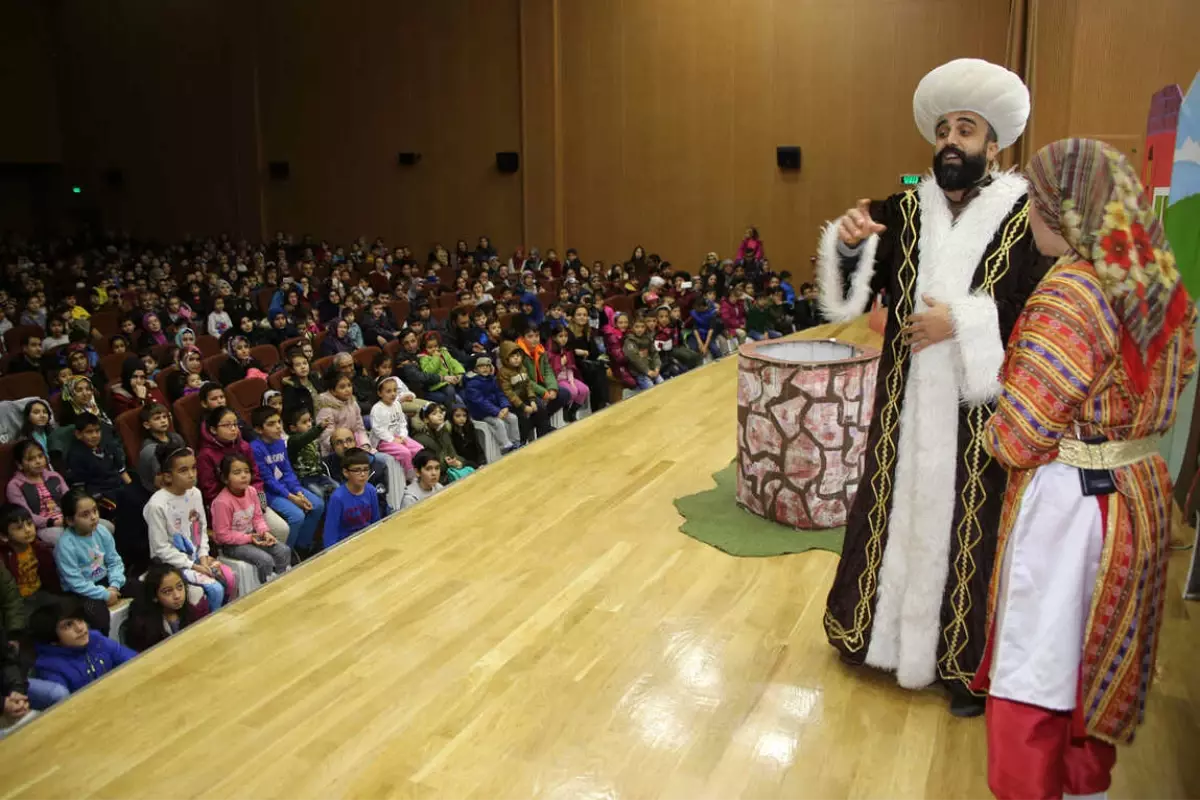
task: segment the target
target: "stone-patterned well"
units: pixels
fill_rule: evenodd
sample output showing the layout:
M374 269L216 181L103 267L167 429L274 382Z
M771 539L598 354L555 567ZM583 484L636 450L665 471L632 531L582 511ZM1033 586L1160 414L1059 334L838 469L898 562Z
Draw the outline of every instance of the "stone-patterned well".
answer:
M827 529L844 525L861 476L869 424L872 416L879 351L835 340L748 342L739 350L737 500L744 508L768 519L801 529Z

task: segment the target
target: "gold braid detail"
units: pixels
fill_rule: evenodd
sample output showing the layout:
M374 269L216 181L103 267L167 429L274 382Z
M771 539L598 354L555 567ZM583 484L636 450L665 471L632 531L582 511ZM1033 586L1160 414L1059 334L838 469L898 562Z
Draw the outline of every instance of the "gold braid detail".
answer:
M945 651L937 664L941 679L959 681L965 686L972 681L975 673L964 671L958 660L966 647L969 634L966 621L974 605L969 584L978 569L972 553L983 538L983 527L979 519L979 512L988 499L982 476L993 460L984 447L984 429L992 408L980 405L966 414L970 437L963 459L966 475L960 498L963 508L963 514L955 531L959 551L951 568L955 581L950 593L950 601L953 617L942 630ZM999 247L985 260L984 279L980 288L992 297L997 283L1006 276L1011 267L1010 250L1027 234L1029 204L1028 199L1004 226Z
M830 638L842 641L849 652L857 652L866 645L865 632L871 624L879 568L884 548L882 541L888 523L900 417L900 400L905 384L909 355L909 347L903 336L894 336L890 343L892 365L884 380L887 388L887 402L878 412L881 419L881 435L874 449L877 466L870 483L876 501L867 515L870 533L865 550L867 562L858 579L859 599L855 607L852 627L846 630L827 608L823 622ZM899 202L904 223L899 236L903 260L896 275L900 291L895 301L895 314L902 320L911 313L913 306L913 290L917 274L914 256L918 241L915 223L920 206L914 190L908 190Z

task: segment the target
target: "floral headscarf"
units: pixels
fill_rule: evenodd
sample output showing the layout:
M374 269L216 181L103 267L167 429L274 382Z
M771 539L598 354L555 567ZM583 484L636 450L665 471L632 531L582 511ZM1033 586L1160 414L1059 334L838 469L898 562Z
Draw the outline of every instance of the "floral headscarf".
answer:
M111 425L111 421L99 406L97 402L95 388L86 376L76 375L66 380L63 385L63 396L76 416L85 413L90 413L98 417L104 424ZM76 397L77 389L85 383L92 388L92 398L87 404L80 403Z
M237 355L237 349L239 345L244 344L249 347L251 342L244 336L238 335L230 337L227 343L227 352L230 359L238 363L248 363L252 359L248 355L244 362Z
M187 360L189 355L195 353L201 360L201 365L200 372L203 372L203 357L201 352L198 347L192 346L179 348L176 359L176 364L181 375L185 378L190 372L186 365Z
M1152 367L1179 326L1186 320L1190 306L1172 253L1135 172L1121 153L1104 143L1085 139L1066 139L1052 143L1036 153L1026 171L1033 204L1051 229L1062 236L1074 252L1069 258L1091 261L1121 328L1121 356L1135 390L1145 392Z

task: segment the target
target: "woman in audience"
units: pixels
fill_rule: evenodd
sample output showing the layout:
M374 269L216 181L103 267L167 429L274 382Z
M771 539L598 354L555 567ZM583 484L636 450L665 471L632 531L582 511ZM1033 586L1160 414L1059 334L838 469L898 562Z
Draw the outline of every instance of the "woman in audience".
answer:
M141 322L142 332L139 338L139 347L152 347L170 344L164 331L160 317L155 313L151 312L144 315Z
M85 413L93 414L100 419L104 432L109 436L113 435L112 421L98 403L95 389L91 381L85 376L73 375L65 381L63 389L62 422L64 426L73 425L77 415Z
M219 380L226 387L236 381L248 378L261 378L265 380L267 376L266 368L251 355L250 351L251 347L248 339L240 335L235 335L229 339L226 348L228 357L221 366L218 373Z
M194 347L182 348L177 355L176 360L177 371L170 375L167 381L167 392L172 403L183 396L188 385L189 375L197 375L201 383L212 380L204 369L202 355L199 349Z
M157 403L165 405L166 399L155 383L147 378L144 365L141 360L135 357L130 357L122 364L122 382L111 390L113 415L117 416L125 411L139 409L146 405Z
M331 356L340 353L353 353L355 345L348 339L349 325L345 319L338 318L327 326L326 333L320 347L321 356Z
M584 381L588 388L592 412L605 408L608 402L608 389L607 368L603 360L605 356L596 345L595 331L591 328L589 311L586 305L578 304L570 308L566 330L568 336L566 346L574 355L576 364Z
M194 330L189 327L182 327L177 329L173 338L173 342L177 348L184 348L196 345L196 335Z

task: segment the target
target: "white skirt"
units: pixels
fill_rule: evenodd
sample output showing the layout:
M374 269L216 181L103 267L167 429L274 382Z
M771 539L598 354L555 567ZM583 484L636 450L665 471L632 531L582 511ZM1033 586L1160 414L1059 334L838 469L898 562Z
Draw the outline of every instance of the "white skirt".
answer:
M1055 710L1072 710L1075 706L1084 637L1103 546L1102 518L1098 498L1083 496L1078 469L1054 462L1038 469L1025 491L1016 523L1007 544L998 590L990 692L994 696Z

